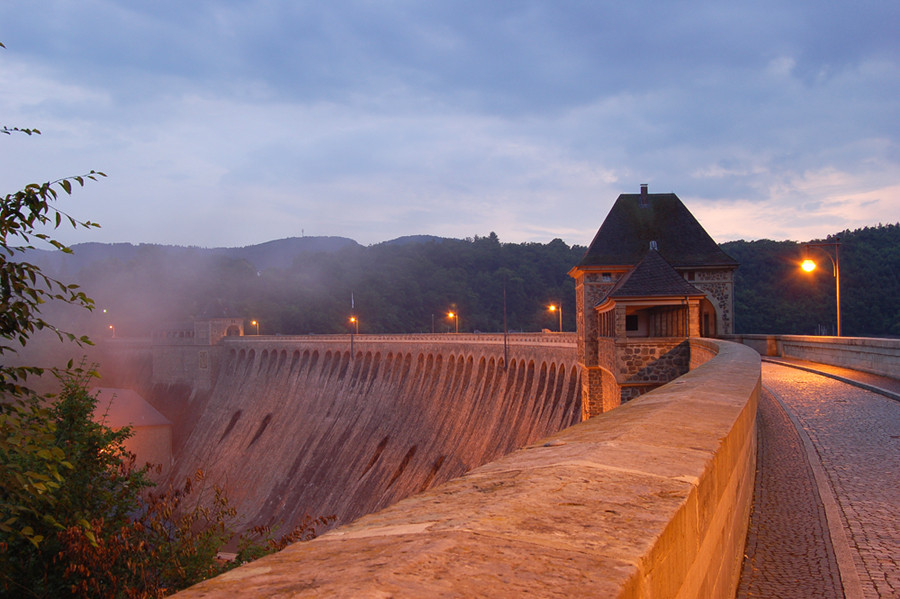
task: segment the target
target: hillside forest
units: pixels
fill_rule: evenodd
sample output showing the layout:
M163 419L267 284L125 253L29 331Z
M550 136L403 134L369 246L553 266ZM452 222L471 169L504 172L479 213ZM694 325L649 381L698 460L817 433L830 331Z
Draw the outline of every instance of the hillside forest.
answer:
M74 256L36 252L29 258L65 278L78 282L98 306L93 312L75 311L59 315L90 336L145 337L158 327L198 318L243 316L247 335L258 332L250 321L258 321L260 334L325 334L350 332L350 314L359 318L359 333L417 333L454 331L456 323L447 313L459 314L459 332L493 332L508 329L512 331L558 330L558 313L548 310L548 305L562 303L563 330L575 328L575 289L568 272L581 258L586 248L555 239L547 243L502 243L495 233L462 240L430 237L409 237L366 247L346 238L294 238L246 248L212 249L152 245L92 244L74 246ZM735 317L737 333L832 334L835 324L835 283L830 262L819 249L810 250L822 267L809 274L798 269L805 252L802 241L731 241L720 246L740 264L736 277ZM840 232L827 241L839 240L843 334L849 336L900 336L900 225L892 224Z

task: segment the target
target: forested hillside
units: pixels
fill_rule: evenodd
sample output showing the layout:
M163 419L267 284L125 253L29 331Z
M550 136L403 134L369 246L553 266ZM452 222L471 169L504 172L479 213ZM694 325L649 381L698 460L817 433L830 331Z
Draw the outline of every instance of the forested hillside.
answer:
M811 273L805 273L798 267L804 256L804 245L793 241L777 242L768 240L724 242L720 247L740 263L735 282L736 333L816 334L822 326L831 334L836 323L835 284L831 262L820 249L811 249L809 254L820 266ZM840 241L839 256L841 288L842 333L846 336L900 336L900 225L892 224L841 232L822 241ZM833 248L827 248L834 256Z
M360 319L360 333L447 332L455 327L446 312L459 312L459 331L503 331L505 285L508 329L514 330L558 329L557 314L547 311L548 304L563 302L563 329L574 331L574 282L566 274L582 257L585 247L569 246L558 238L548 243L503 243L493 234L466 240L410 237L366 247L336 237L327 242L288 240L228 251L144 245L89 246L90 259L68 263L67 270L98 303L94 314L73 314L83 332L96 336L111 335L111 324L119 336L144 336L161 324L201 317L232 315L246 318L248 332L255 332L249 320L258 320L261 334L347 333L351 311ZM813 334L833 330L835 319L834 281L829 260L818 250L811 251L822 267L809 275L797 267L803 256L803 243L761 240L727 242L721 247L741 264L736 279L736 332ZM844 335L900 335L900 225L879 226L839 233Z
M574 330L574 282L566 273L582 257L585 247L570 247L559 239L546 243L502 244L494 233L472 239L407 238L366 247L355 245L297 253L289 267L261 269L249 259L200 249L163 246L136 246L127 252L118 251L84 266L74 277L95 300L99 309L89 316L77 315L93 335L111 335L111 323L119 336L144 336L162 323L212 316L233 315L247 318L247 332L255 332L249 321L258 320L261 334L347 333L351 311L360 319L359 333L442 332L456 326L446 315L451 310L459 314L459 331L503 331L505 286L508 328L514 330L558 329L558 314L547 311L548 304L563 302L564 330Z

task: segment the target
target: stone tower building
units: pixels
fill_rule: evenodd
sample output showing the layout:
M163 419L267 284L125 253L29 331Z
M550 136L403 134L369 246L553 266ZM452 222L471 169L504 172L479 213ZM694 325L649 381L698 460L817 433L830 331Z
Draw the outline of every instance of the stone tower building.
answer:
M576 281L578 360L582 368L583 417L587 418L612 408L686 372L690 359L687 338L693 336L713 337L733 333L733 279L737 263L720 249L675 194L649 194L646 185L642 185L640 194L623 194L619 196L580 262L568 272Z

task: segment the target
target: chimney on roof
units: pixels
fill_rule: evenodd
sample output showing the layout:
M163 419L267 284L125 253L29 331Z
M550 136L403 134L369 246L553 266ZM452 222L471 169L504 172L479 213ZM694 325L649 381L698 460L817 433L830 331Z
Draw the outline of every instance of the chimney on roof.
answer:
M641 184L640 187L640 203L639 201L641 207L649 207L648 188L648 184Z

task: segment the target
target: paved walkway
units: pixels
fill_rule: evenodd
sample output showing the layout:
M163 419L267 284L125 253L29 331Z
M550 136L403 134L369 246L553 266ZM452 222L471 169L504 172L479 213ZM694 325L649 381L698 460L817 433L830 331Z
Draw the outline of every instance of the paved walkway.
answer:
M760 440L755 497L742 576L737 597L846 597L850 599L874 597L900 597L900 424L900 401L830 378L786 366L763 363L763 390L758 417ZM900 393L900 382L833 367L822 367L830 376L863 381L867 385Z

